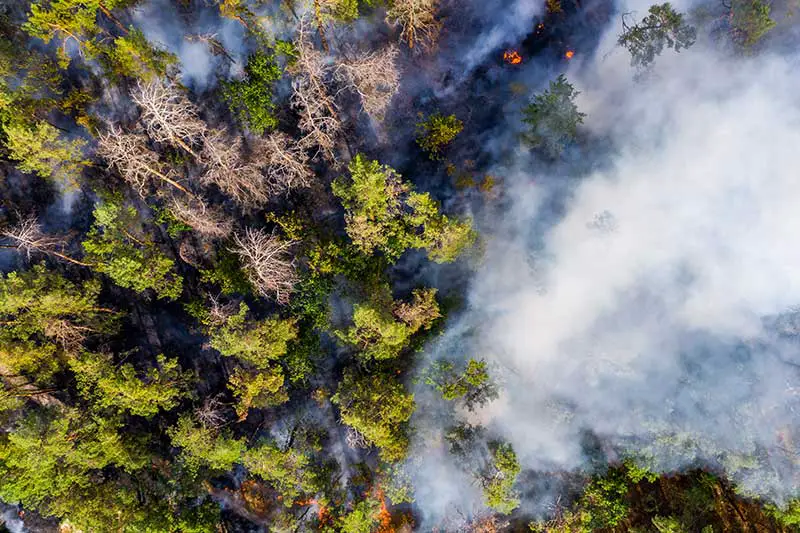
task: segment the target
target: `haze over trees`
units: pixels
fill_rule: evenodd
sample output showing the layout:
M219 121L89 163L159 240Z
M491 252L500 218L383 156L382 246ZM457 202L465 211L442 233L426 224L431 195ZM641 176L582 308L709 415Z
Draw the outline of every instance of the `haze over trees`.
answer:
M485 304L467 298L473 272L489 252L475 222L491 225L485 206L509 202L503 179L512 139L522 138L536 171L568 164L569 152L584 156L597 147L576 99L580 92L560 73L527 88L515 86L498 48L467 73L453 58L473 39L486 49L498 47L457 25L483 14L484 5L423 0L201 1L150 3L143 0L25 0L0 4L0 479L0 517L18 516L30 531L202 533L228 531L387 533L400 530L497 531L510 527L550 532L640 527L642 531L715 531L733 519L776 531L800 523L800 503L764 506L737 496L731 483L704 470L660 477L645 459L609 454L576 472L533 472L527 459L491 421L491 410L504 400L504 381L489 352L476 349L428 359L426 348L468 308ZM437 520L424 514L417 499L414 442L428 436L480 495L474 509ZM638 22L625 15L618 44L629 51L634 67L647 67L668 47L678 52L693 45L704 28L668 4L659 4ZM772 7L757 0L738 0L725 7L730 42L751 54L777 25ZM571 482L567 497L546 516L529 515L536 477ZM535 36L540 23L558 29L542 39L556 48L580 7L548 2L549 14L525 32ZM586 434L586 456L603 452L602 436ZM437 414L436 428L415 426L421 409ZM525 61L542 59L554 73L566 68L523 49ZM664 433L660 440L676 439L675 449L703 444ZM176 8L174 23L153 7ZM499 120L513 113L515 128Z

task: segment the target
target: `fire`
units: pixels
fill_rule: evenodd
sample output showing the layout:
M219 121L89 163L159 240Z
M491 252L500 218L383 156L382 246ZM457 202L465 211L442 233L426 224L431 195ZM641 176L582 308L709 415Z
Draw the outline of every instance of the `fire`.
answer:
M392 526L392 517L387 507L384 492L382 488L378 487L377 494L378 499L380 500L381 508L376 517L379 522L378 533L394 533L395 530Z
M573 50L567 50L565 54L565 58L568 59L574 58L573 57L575 53Z
M510 49L504 52L503 57L504 61L508 64L515 65L522 63L522 57L516 50Z

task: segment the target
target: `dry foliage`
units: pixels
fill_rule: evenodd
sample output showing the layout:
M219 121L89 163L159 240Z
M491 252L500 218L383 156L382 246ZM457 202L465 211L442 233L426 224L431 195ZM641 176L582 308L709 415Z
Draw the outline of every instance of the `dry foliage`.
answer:
M57 248L64 245L64 239L48 235L43 232L35 216L30 216L20 221L16 226L7 228L1 231L0 235L10 241L12 246L16 248L30 259L32 254L37 253L52 255L81 266L92 266L72 258L58 251Z
M409 48L413 48L417 43L423 48L431 48L437 40L442 24L434 17L438 7L438 0L394 0L387 11L386 22L392 25L398 25L401 29L400 38L408 44Z
M294 259L290 251L297 241L283 241L277 236L258 229L247 228L243 234L234 234L234 240L236 247L232 249L240 258L249 280L261 295L268 297L273 297L280 303L287 303L292 289L299 279L295 267Z
M166 84L157 80L149 83L139 82L131 95L133 100L141 109L141 119L148 134L154 141L182 148L194 156L198 156L192 147L200 143L207 131L207 125L199 118L197 108L180 90L176 85L170 82Z
M255 164L246 157L242 140L237 137L232 137L220 130L213 130L207 137L202 150L200 159L206 166L206 170L201 179L204 184L214 183L227 195L240 205L247 208L255 207L266 203L269 199L269 186L257 163Z
M232 222L221 211L210 206L201 199L196 197L186 199L172 198L170 206L170 211L177 219L191 227L201 235L211 238L223 238L229 235L232 230Z
M225 406L218 396L205 398L203 405L197 408L194 413L197 419L205 429L210 429L217 430L226 424Z
M163 165L157 153L148 147L148 139L146 135L138 133L126 133L116 125L111 125L106 133L101 135L98 140L98 154L107 161L109 168L114 167L126 181L136 188L141 197L145 197L147 187L154 179L170 185L185 193L189 193L186 189L170 176L172 172Z
M296 61L292 68L294 78L292 84L293 92L290 103L300 114L299 128L305 135L299 145L304 149L316 148L317 152L331 160L335 160L334 150L337 136L341 128L341 124L334 101L327 90L326 81L331 73L322 53L315 49L307 37L305 26L306 22L301 20L295 45L297 52Z
M259 138L252 147L253 157L258 165L263 167L270 195L275 195L288 192L293 189L310 186L314 174L309 166L309 158L302 146L287 135L281 132L275 132L264 138Z
M441 316L439 308L435 298L436 293L436 289L414 289L411 303L403 302L396 303L393 312L395 317L408 325L412 330L417 331L422 328L429 328L433 321Z
M359 94L364 111L372 118L378 121L382 120L393 96L398 92L400 83L400 74L396 64L398 50L396 46L390 45L384 49L376 52L369 53L344 61L337 66L336 73L337 79Z

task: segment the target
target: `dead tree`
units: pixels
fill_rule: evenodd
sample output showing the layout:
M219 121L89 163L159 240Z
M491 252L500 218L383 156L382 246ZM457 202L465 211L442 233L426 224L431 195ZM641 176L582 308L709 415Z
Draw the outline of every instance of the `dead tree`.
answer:
M157 80L149 83L139 82L137 86L132 92L132 98L141 110L141 119L149 136L156 142L181 148L192 155L198 157L193 146L199 145L207 131L207 125L199 118L196 106L171 82L166 84Z
M441 24L435 17L438 6L438 0L394 0L387 11L386 22L391 25L401 27L400 39L406 42L412 50L417 43L423 48L431 48L437 40L441 29Z
M297 241L283 241L276 235L267 233L262 230L247 228L243 234L234 234L234 240L236 247L231 250L239 256L242 261L244 269L250 282L262 296L275 298L279 303L288 303L290 293L299 279L296 271L294 259L290 251Z
M397 46L391 45L377 52L368 53L352 59L346 59L337 66L335 73L337 79L360 96L364 110L373 120L381 121L394 95L398 92L400 83L400 75L396 63L398 52Z
M148 139L146 135L135 133L126 133L116 125L111 125L106 133L101 135L98 140L98 153L108 164L109 168L114 167L126 181L132 185L143 198L146 196L147 187L153 180L160 181L188 194L188 190L171 177L171 170L167 169L160 160L158 154L147 146Z
M337 136L342 127L334 101L327 89L326 82L330 75L330 70L322 53L315 49L308 39L305 28L305 21L301 20L295 45L297 52L296 61L291 70L294 75L292 84L293 92L290 104L300 113L299 128L305 134L299 145L306 149L316 148L318 153L331 160L335 160L334 150Z
M207 168L200 180L205 184L216 184L222 192L230 197L238 204L246 208L252 208L266 203L269 199L269 187L266 179L257 161L252 161L245 152L242 140L238 137L229 136L223 130L214 130L206 137L200 159Z
M222 238L226 237L232 232L232 222L221 211L210 206L200 198L183 199L181 198L172 198L170 202L170 211L177 219L191 227L200 234L211 239Z
M293 189L310 186L314 174L309 166L309 158L307 153L300 144L287 135L281 132L275 132L264 138L260 138L255 141L252 151L257 164L263 167L267 186L270 195L284 194Z
M58 251L57 248L63 246L64 242L62 238L50 236L43 232L35 216L31 216L22 220L15 226L0 231L0 235L12 242L6 247L13 247L26 254L29 259L34 253L38 253L54 256L80 266L84 266L89 267L93 265L79 261Z

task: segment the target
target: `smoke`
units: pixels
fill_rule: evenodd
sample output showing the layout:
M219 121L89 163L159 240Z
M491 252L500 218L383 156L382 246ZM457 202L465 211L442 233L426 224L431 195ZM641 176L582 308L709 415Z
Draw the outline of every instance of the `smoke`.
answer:
M611 28L594 57L572 63L568 76L579 91L578 108L587 114L583 128L589 147L569 157L592 171L579 173L546 165L520 149L513 161L493 169L504 181L507 204L482 216L482 232L487 241L485 260L472 281L467 310L453 320L444 336L428 348L428 359L486 358L502 385L502 396L480 413L457 413L455 418L481 423L514 446L524 469L549 473L589 467L586 433L599 437L608 461L632 454L655 469L674 470L701 464L723 469L746 490L780 502L791 496L800 479L795 445L800 361L797 314L800 302L800 249L797 245L800 197L800 106L796 97L798 56L764 52L756 57L734 56L707 40L679 54L664 52L649 75L636 79L625 51L612 48L619 28ZM444 518L455 507L467 512L480 508L480 496L447 453L442 434L454 421L426 385L418 385L413 466L418 505L429 520ZM517 124L518 117L507 117L506 124Z

